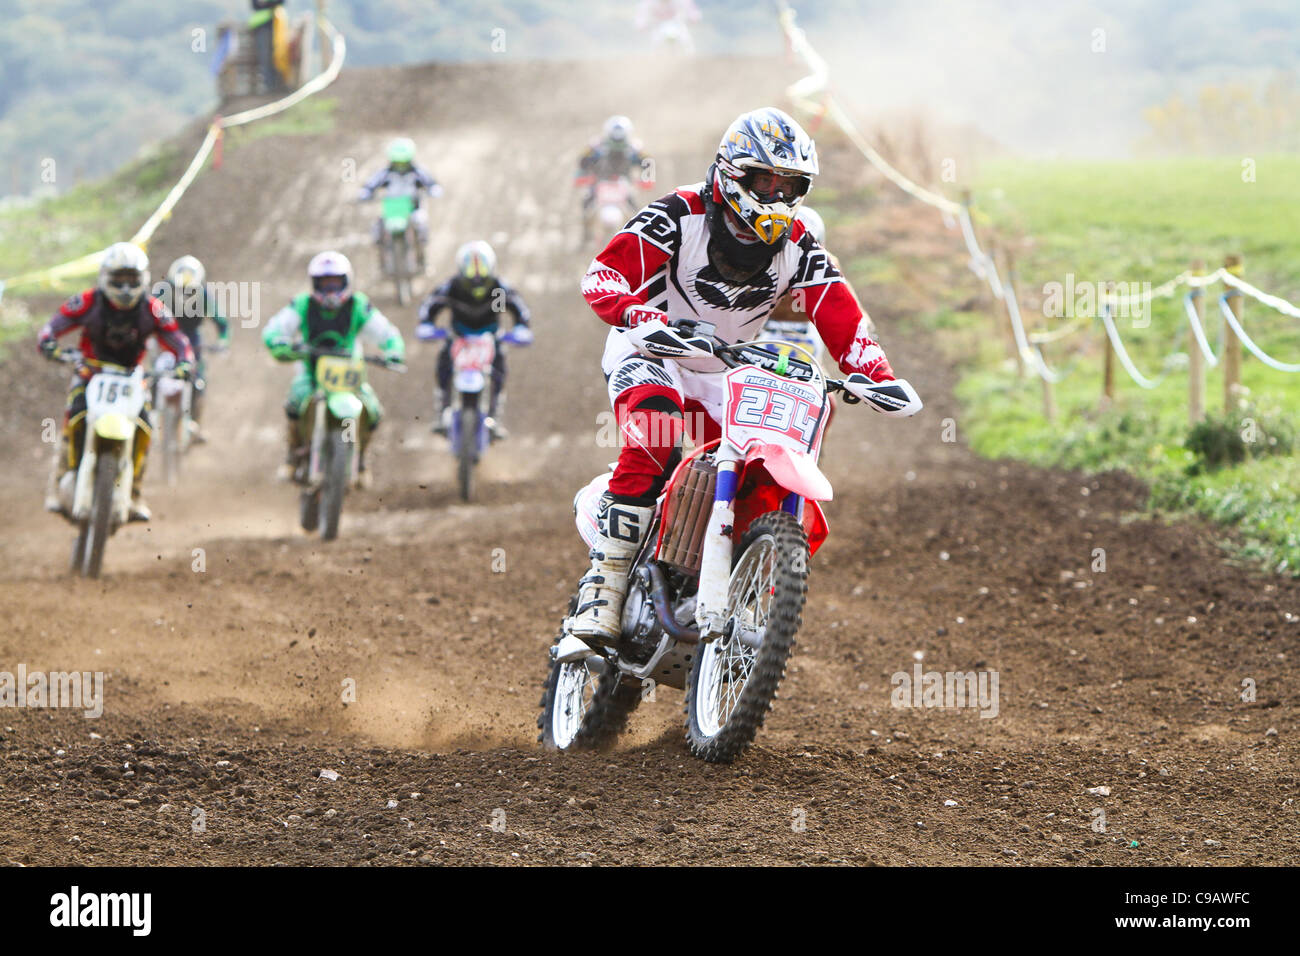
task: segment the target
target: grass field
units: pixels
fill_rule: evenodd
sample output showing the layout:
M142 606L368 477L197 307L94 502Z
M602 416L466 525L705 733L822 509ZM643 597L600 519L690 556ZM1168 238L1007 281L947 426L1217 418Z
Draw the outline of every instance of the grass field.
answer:
M1208 369L1205 395L1211 422L1189 449L1186 319L1180 294L1157 302L1149 315L1117 320L1121 336L1138 369L1149 378L1166 375L1155 390L1141 389L1117 366L1115 403L1101 411L1103 335L1099 320L1084 323L1081 333L1044 348L1048 364L1067 373L1055 391L1059 414L1055 425L1045 421L1038 382L1018 379L987 313L940 312L928 319L965 367L957 392L965 410L966 437L980 454L1090 470L1125 469L1150 482L1153 508L1193 511L1239 528L1248 555L1281 572L1300 573L1300 464L1294 456L1300 376L1273 370L1246 354L1241 379L1250 391L1236 407L1226 408L1220 369ZM1026 323L1037 329L1059 328L1072 320L1043 314L1046 283L1116 282L1161 284L1200 257L1215 269L1229 252L1245 256L1245 278L1266 291L1300 302L1300 156L1267 156L1255 158L1253 170L1238 159L1174 159L1102 162L1001 160L983 167L974 194L985 226L1005 237L1031 237L1018 254L1017 268ZM1300 362L1300 322L1246 300L1244 326L1265 351L1284 362ZM1216 286L1207 303L1207 331L1213 346L1219 323ZM1222 452L1229 463L1214 467Z

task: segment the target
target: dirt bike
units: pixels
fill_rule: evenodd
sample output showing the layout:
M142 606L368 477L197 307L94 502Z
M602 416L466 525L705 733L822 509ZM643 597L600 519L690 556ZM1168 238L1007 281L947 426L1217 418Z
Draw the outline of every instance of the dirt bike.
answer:
M454 396L450 399L451 419L448 434L450 445L457 458L457 478L461 499L467 502L472 500L475 468L492 440L488 425L492 372L497 349L504 345L525 346L531 343L531 337L516 327L500 335L492 331L456 336L451 345ZM450 334L445 328L437 327L420 337L427 342L447 339Z
M90 578L99 578L107 539L129 519L133 479L133 452L138 420L143 413L149 388L142 365L131 368L104 362L85 360L78 349L65 349L55 355L59 361L74 365L84 362L95 370L85 385L87 408L84 424L84 448L78 468L63 475L58 491L64 514L78 529L69 564L71 573Z
M602 239L607 239L619 231L635 211L632 200L632 187L626 175L615 178L598 180L594 186L593 199L588 209L584 225L584 240L591 240L594 225L599 227Z
M876 383L857 373L843 380L827 379L811 354L802 349L807 361L771 353L768 339L728 345L715 338L709 323L682 323L677 329L655 321L632 331L642 355L677 359L710 354L725 366L721 437L695 449L675 470L659 498L648 536L632 562L618 645L597 652L562 627L551 650L552 662L541 703L540 740L546 748L560 750L607 745L620 733L649 681L685 690L687 743L693 755L711 762L730 762L749 745L770 709L800 626L810 560L829 533L819 502L832 498L832 487L817 465L831 394L841 393L846 403L864 402L887 415L908 416L923 407L913 387L904 380ZM611 476L598 476L575 496L574 508L580 533L590 547L597 535L596 508ZM568 612L576 612L576 594Z
M167 484L174 487L178 482L182 458L191 445L193 422L191 413L194 385L188 378L178 378L169 373L175 368L176 358L169 352L161 351L154 362L153 406L158 415L158 422L155 441L162 457L164 478Z
M323 349L310 349L301 357L314 359L315 388L302 419L306 427L309 452L294 479L304 486L300 494L300 525L306 532L315 532L319 526L322 539L328 541L337 538L345 493L356 481L360 457L352 452L360 442L364 406L359 393L366 380L365 365L372 364L394 371L405 372L404 365L354 351Z
M421 258L418 248L418 236L413 219L417 200L412 196L386 195L381 198L381 214L378 226L380 264L383 275L393 280L396 298L401 306L409 305L413 295L412 278L421 272Z

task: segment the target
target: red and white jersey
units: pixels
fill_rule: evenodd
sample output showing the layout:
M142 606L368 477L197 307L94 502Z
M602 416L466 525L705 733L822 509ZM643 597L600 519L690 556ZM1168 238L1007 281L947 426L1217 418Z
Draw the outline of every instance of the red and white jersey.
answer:
M759 338L768 317L781 297L792 294L796 309L808 315L829 352L845 373L860 372L877 381L895 378L883 352L870 336L870 322L832 259L797 219L789 240L764 270L742 283L725 279L709 261L703 183L679 188L640 210L592 262L581 285L584 298L602 320L618 329L627 327L627 310L650 309L661 311L670 319L692 318L714 323L719 338L728 343ZM614 331L605 355L616 347L613 338L622 334Z

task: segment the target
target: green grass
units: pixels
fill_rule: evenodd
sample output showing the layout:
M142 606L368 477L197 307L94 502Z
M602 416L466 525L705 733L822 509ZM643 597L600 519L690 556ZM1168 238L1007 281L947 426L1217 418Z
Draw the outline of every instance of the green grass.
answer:
M106 179L79 185L60 195L28 205L0 208L0 281L79 258L133 235L166 196L192 157L170 142L136 160ZM226 131L228 153L267 136L315 135L335 128L337 100L318 96L303 101L281 115ZM67 295L85 286L87 277L73 278L51 286L9 287L0 301L0 348L7 340L29 334L32 315L18 296L39 292L49 295Z
M227 150L231 151L261 139L272 136L289 136L316 135L330 132L335 128L336 122L337 99L318 95L302 101L283 113L247 125L229 128L225 133Z
M1208 411L1229 438L1255 425L1263 440L1241 445L1241 463L1208 469L1187 446L1189 431L1185 320L1180 296L1157 301L1149 316L1117 320L1121 336L1139 370L1152 379L1162 372L1171 349L1179 350L1160 386L1150 392L1135 385L1117 364L1115 404L1101 412L1103 332L1095 320L1080 334L1044 348L1049 365L1069 373L1055 388L1058 422L1050 425L1043 416L1041 388L1034 378L1018 379L988 314L939 312L926 319L963 368L957 391L968 441L978 454L1094 471L1121 468L1144 479L1151 489L1151 508L1200 514L1238 529L1245 555L1281 572L1300 574L1300 464L1293 451L1282 455L1300 408L1300 375L1274 371L1247 354L1243 360L1242 382L1250 391L1242 404L1226 409L1220 369L1208 370L1205 394ZM1078 282L1148 282L1154 286L1184 270L1195 257L1217 268L1226 253L1243 254L1249 282L1296 302L1300 294L1300 156L1256 157L1255 183L1243 182L1240 159L1171 159L1107 162L1002 160L985 165L974 191L982 222L1004 236L1032 236L1032 248L1020 254L1017 267L1026 322L1039 329L1060 327L1070 319L1044 316L1038 304L1047 282L1064 283L1069 271ZM1244 327L1268 353L1285 362L1300 362L1300 323L1246 300ZM1218 322L1217 302L1208 302L1207 325L1212 341ZM1270 433L1284 436L1280 446L1266 443Z
M158 205L179 176L190 156L182 156L176 146L169 144L133 162L106 180L78 185L65 193L28 205L0 209L0 280L84 256L133 234Z

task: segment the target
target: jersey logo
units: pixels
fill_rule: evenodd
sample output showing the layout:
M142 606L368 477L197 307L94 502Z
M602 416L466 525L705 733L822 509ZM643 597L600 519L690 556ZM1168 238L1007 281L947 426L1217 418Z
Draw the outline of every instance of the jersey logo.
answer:
M751 311L773 302L776 286L775 275L768 269L752 277L743 285L737 285L724 279L712 264L706 264L695 275L692 285L697 296L711 308L728 311Z
M671 251L671 244L677 232L675 223L656 203L646 207L630 220L624 230L635 232L638 236L667 251Z

